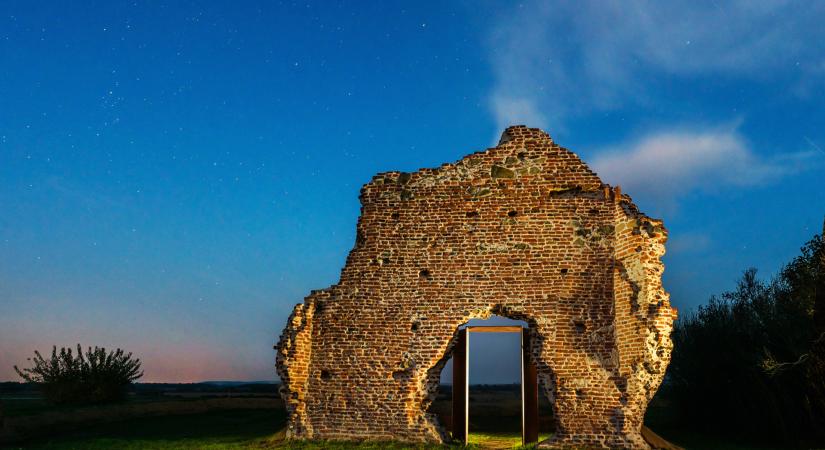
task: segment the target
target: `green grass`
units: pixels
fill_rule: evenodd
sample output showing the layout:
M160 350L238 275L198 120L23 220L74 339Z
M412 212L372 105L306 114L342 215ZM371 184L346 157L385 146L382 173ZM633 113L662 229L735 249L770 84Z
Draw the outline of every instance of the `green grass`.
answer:
M439 450L458 449L458 446L415 444L405 444L396 442L382 441L358 442L322 441L291 441L293 442L276 444L273 448L285 448L303 450L378 450L386 449L395 450Z
M535 448L535 444L523 446L521 432L470 432L468 438L468 442L471 446L484 447L506 448L513 449L528 449ZM551 434L544 434L539 436L539 442L550 438Z
M157 395L149 395L131 396L122 402L98 405L55 405L48 402L41 396L36 394L29 394L25 395L4 397L0 396L5 417L15 417L33 415L48 412L69 412L78 409L103 408L119 404L129 404L159 402L184 401L196 401L202 398L180 398Z
M243 410L213 412L200 414L133 419L87 427L82 431L61 434L55 437L30 441L9 448L40 450L71 450L84 449L93 450L182 449L254 449L347 450L351 449L368 450L388 449L393 450L420 450L457 448L443 445L406 444L389 442L282 441L282 433L286 420L285 411L281 409Z
M282 441L281 435L287 419L284 409L266 409L262 410L229 410L198 414L140 418L84 427L81 431L65 432L46 438L29 441L11 448L68 450L73 449L238 449L363 450L450 449L457 450L460 446L430 445L414 445L391 442ZM492 397L486 401L483 397L475 402L470 414L470 448L492 447L500 449L525 448L520 446L520 418L508 404ZM728 437L712 436L698 433L672 417L667 404L659 402L651 405L645 421L653 430L672 442L690 449L718 449L722 450L767 449L768 445L754 445L735 441ZM3 404L9 416L30 414L55 409L40 399L22 399L15 400L4 399ZM540 441L549 438L548 430L542 426ZM171 399L161 397L165 402Z
M45 401L42 397L33 395L31 396L25 396L10 398L0 398L2 402L3 412L6 417L11 417L37 414L43 412L56 410L56 407Z
M86 427L81 431L69 432L52 437L30 441L10 448L32 449L69 450L84 449L95 450L112 449L116 450L159 449L286 449L309 450L377 450L381 449L400 450L446 450L464 448L457 446L433 445L416 445L388 442L281 441L281 435L286 419L284 410L279 409L222 411L199 414L133 419ZM480 448L490 446L501 449L533 448L520 446L520 432L511 431L507 430L491 431L470 431L470 448ZM752 448L746 445L738 445L727 440L692 434L688 430L683 430L677 443L689 448L738 450ZM547 439L550 435L543 433L539 440Z
M40 450L73 450L77 449L100 450L106 449L123 450L152 449L284 449L309 450L413 450L458 449L458 446L372 441L367 442L311 441L282 441L282 432L286 419L285 410L242 410L213 412L200 414L132 419L86 427L82 431L68 432L52 437L30 441L9 448ZM470 435L470 449L506 440L512 443L508 448L520 448L520 434L501 432L483 433L475 432Z
M265 410L245 410L223 411L200 414L132 419L87 427L80 431L68 433L56 437L27 442L14 448L39 449L221 449L273 448L272 439L285 424L285 411L280 409L267 409Z

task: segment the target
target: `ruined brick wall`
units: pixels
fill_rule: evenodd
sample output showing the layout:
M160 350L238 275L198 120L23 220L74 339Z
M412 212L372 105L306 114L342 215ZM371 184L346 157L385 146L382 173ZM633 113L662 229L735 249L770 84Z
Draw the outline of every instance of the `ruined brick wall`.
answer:
M647 447L640 434L645 408L661 382L671 351L670 331L676 315L660 282L666 232L661 223L640 213L627 196L603 183L575 154L559 146L542 130L514 126L505 131L499 145L438 168L409 173L389 172L375 176L361 191L362 208L354 247L336 285L312 293L293 312L277 346L277 368L290 417L287 434L292 438L353 439L391 439L438 442L449 439L441 425L426 410L436 394L440 372L450 355L458 327L471 319L497 314L528 322L541 385L553 406L557 432L544 446Z

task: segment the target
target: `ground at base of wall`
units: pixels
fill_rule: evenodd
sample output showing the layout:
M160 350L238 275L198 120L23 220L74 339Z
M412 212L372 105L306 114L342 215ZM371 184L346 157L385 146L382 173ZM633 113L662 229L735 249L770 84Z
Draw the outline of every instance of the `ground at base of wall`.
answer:
M469 442L470 446L474 446L485 449L498 450L520 448L535 448L536 444L525 446L521 446L521 435L513 433L469 433ZM539 440L543 441L550 438L552 435L541 435Z
M286 421L286 415L284 409L265 409L266 410L218 411L202 414L141 418L131 419L118 422L89 426L83 432L65 433L50 438L23 442L7 448L50 450L88 449L92 450L115 449L230 449L371 450L388 449L392 450L423 449L457 450L464 447L457 446L412 444L395 442L340 442L318 441L283 441L283 431ZM741 444L722 438L698 434L687 426L680 428L662 428L662 436L688 449L756 450L770 447ZM507 434L497 433L470 432L471 448L514 448L497 445L506 440L517 448L521 437L516 431Z

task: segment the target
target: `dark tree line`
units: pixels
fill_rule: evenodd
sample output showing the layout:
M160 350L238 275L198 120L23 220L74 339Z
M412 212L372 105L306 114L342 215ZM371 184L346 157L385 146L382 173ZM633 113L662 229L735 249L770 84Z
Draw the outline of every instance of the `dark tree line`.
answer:
M825 444L825 302L825 250L821 236L815 236L802 248L800 253L771 280L759 280L755 269L746 270L734 290L712 298L695 312L678 319L673 333L674 351L665 387L685 424L691 427L729 434L737 434L758 439L774 438L786 445L807 446Z

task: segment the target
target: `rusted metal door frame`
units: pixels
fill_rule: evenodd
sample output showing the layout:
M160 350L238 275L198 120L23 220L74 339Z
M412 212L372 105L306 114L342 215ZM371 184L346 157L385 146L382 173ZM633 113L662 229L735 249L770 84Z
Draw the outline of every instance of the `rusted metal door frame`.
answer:
M522 426L522 444L528 444L538 442L538 389L537 368L531 355L529 329L518 326L470 326L459 330L457 342L453 350L452 420L453 440L466 444L468 436L469 366L468 361L470 340L469 336L471 332L500 332L519 333L521 340L522 357L521 362Z

